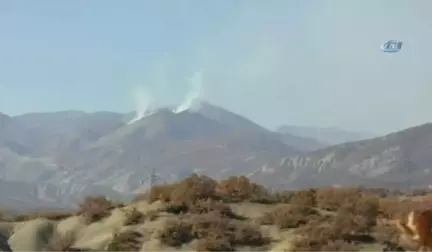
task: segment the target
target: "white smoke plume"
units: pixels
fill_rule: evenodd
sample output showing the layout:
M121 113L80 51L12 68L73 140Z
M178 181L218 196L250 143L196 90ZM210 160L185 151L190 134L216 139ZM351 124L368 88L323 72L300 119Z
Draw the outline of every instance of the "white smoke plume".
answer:
M189 80L190 86L191 84L191 89L190 89L182 103L173 110L174 113L179 113L186 110L194 110L199 109L200 105L203 100L203 75L201 71L196 71Z
M156 100L155 100L153 95L147 90L143 88L136 88L133 92L135 107L135 111L136 115L135 116L132 120L127 123L131 124L137 121L138 121L154 112L156 108Z

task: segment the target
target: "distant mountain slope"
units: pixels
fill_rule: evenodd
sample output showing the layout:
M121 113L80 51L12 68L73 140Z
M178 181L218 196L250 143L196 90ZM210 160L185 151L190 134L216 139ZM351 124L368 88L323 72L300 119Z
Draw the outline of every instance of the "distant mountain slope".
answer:
M175 113L168 109L161 108L133 123L127 123L136 115L107 112L88 113L80 111L65 111L45 113L34 113L11 117L4 115L0 116L0 159L0 178L12 185L23 183L37 193L29 195L19 190L11 193L10 197L21 196L23 204L36 201L62 205L74 202L88 193L99 191L115 196L125 197L146 184L152 169L156 169L160 176L169 182L192 172L200 172L219 178L234 175L248 174L257 169L265 167L275 167L284 156L298 154L305 148L310 148L307 143L309 139L293 136L287 138L278 133L272 132L241 116L219 107L204 102L200 109Z
M55 156L57 152L66 150L72 148L79 148L88 143L94 141L118 128L123 124L122 120L124 115L119 113L107 112L88 113L80 111L62 111L58 112L31 113L13 117L13 120L27 127L28 132L33 142L27 141L27 147L32 149L32 155L41 156Z
M196 113L186 111L176 114L168 110L162 110L131 124L126 124L115 131L90 144L86 148L76 152L70 151L65 152L57 161L69 171L83 171L92 183L101 183L103 178L107 178L105 182L124 191L135 190L140 184L142 179L146 179L152 169L156 169L165 179L176 179L178 175L186 170L196 170L218 177L223 173L227 175L244 174L262 166L273 160L278 160L284 156L299 153L297 150L284 144L277 136L271 133L241 130L233 131L225 125Z
M236 130L263 131L268 131L268 130L252 121L242 116L222 108L218 106L213 105L207 102L200 102L199 106L196 107L192 112L198 113L208 118L219 122L227 126L232 130Z
M304 137L295 135L288 133L278 133L283 142L300 150L305 151L312 151L324 148L328 146L330 145L328 144L323 143L313 138Z
M61 206L74 205L76 201L89 194L101 193L116 198L129 198L134 191L147 186L150 173L154 168L163 181L172 181L194 172L203 173L219 179L234 175L246 175L271 187L302 187L343 183L350 184L363 183L401 186L407 183L413 185L430 183L431 145L432 126L428 124L379 138L327 147L313 139L285 133L272 132L242 116L208 103L176 114L167 108L158 109L133 123L127 123L135 115L106 112L88 113L77 111L29 114L15 117L0 114L0 182L13 188L6 197L0 197L0 205L7 204L8 200L21 207L31 205Z
M345 142L358 141L371 138L375 137L372 133L362 132L356 132L348 131L335 127L322 128L316 127L298 126L288 125L284 125L278 128L277 132L284 133L289 133L289 134L302 137L315 139L323 144L330 145L340 144Z
M263 127L240 115L234 113L218 106L213 105L207 102L200 102L192 111L219 122L227 126L232 130L243 130L265 133L271 133L276 135L277 133L270 132L269 130ZM278 136L274 136L281 139L286 144L294 148L304 151L309 151L314 150L325 147L326 145L317 141L317 140L303 136L299 136L288 133L284 133Z
M274 185L278 187L293 188L330 185L352 185L361 184L371 186L416 187L432 185L432 124L428 123L374 139L352 142L321 149L310 153L284 158L277 169L270 171L258 171L251 177L268 185Z
M28 129L24 126L15 120L11 117L0 112L0 148L6 148L21 155L25 155L31 153L31 149L28 145L32 140L32 136L28 134Z

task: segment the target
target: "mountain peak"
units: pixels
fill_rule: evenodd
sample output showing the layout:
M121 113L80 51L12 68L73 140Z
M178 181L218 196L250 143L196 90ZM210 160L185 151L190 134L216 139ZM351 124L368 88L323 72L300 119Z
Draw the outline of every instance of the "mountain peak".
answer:
M172 110L175 113L179 113L185 111L195 111L199 110L202 106L209 103L203 99L197 96L198 97L193 97L189 99L188 99Z

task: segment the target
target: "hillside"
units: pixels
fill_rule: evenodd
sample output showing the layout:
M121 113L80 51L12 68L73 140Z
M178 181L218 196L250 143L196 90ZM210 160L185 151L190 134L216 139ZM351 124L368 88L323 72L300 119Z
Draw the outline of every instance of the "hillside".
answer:
M428 186L431 180L430 169L431 124L426 124L378 138L325 147L313 139L272 132L241 116L208 103L193 109L178 113L162 108L132 123L127 123L131 118L131 114L104 112L89 113L74 111L30 114L12 117L2 114L0 118L0 177L4 184L12 188L5 197L0 197L0 207L12 204L24 209L43 206L69 207L90 193L98 192L116 199L130 199L133 192L147 187L152 170L156 171L160 181L174 181L194 172L205 174L220 179L235 175L246 175L253 180L273 188L301 188L335 184L397 187Z
M227 126L234 131L242 131L244 130L269 134L270 133L275 135L274 137L280 138L284 143L299 150L304 151L310 151L319 149L328 146L318 141L314 138L304 136L296 135L286 132L272 132L242 116L226 110L220 107L211 104L207 102L200 102L199 106L198 106L191 111L198 113L206 117L217 121L222 123Z
M357 132L344 130L336 127L328 127L324 128L314 127L301 126L289 125L281 125L276 131L283 134L290 134L296 136L307 138L315 139L323 145L335 145L348 142L357 141L373 138L374 134L366 132Z
M112 201L102 196L86 197L75 210L38 211L17 214L12 211L2 213L0 224L0 250L5 251L407 251L415 249L416 243L402 237L393 224L396 216L406 217L407 211L432 202L430 191L420 197L395 196L389 191L379 194L356 188L319 188L315 190L270 192L260 185L252 183L245 177L233 177L218 182L208 177L193 175L179 182L156 187L144 194L139 194L133 202L126 204Z
M251 178L266 184L271 184L286 188L299 188L332 185L359 185L383 187L396 187L400 188L415 187L426 187L431 185L432 177L431 171L432 165L432 124L429 123L373 139L347 143L322 149L305 154L284 158L278 167L270 171L257 171Z
M160 177L167 181L175 180L193 172L201 172L219 178L233 175L248 174L257 169L277 165L282 157L300 153L308 148L315 149L309 143L309 139L292 136L288 139L277 133L272 132L241 116L206 102L197 110L186 110L180 113L174 113L170 110L162 108L131 124L127 123L132 119L134 115L109 112L88 113L80 111L66 111L26 114L12 117L2 114L0 118L0 178L14 188L4 200L0 197L0 206L10 203L10 199L20 199L15 203L22 207L43 204L62 207L69 206L91 192L100 192L115 198L126 199L137 189L148 186L147 181L152 170L155 169Z

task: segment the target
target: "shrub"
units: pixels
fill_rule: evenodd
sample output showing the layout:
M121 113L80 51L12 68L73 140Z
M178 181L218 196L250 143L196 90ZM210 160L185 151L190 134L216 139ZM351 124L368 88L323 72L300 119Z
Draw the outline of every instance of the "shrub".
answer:
M366 232L373 228L366 225L365 224L364 218L362 216L354 215L344 211L340 211L337 215L332 221L331 225L333 226L333 232L339 235L339 237L349 239L347 238L352 236L351 235L368 233Z
M141 240L143 236L142 234L136 231L130 230L114 234L112 241L108 244L106 251L140 251L142 245L142 241Z
M150 221L156 220L159 216L159 215L158 211L154 210L150 210L152 211L148 211L146 214L146 218Z
M161 231L159 234L159 238L161 242L167 245L174 247L176 247L189 242L193 239L193 235L191 233L192 229L192 225L191 224L181 220L175 220L168 222L165 227Z
M217 182L210 178L206 176L201 176L194 174L188 178L187 178L176 185L170 196L171 201L175 203L181 203L194 204L197 200L204 199L213 198L215 189Z
M358 247L353 243L342 238L343 234L336 226L330 223L326 223L317 221L311 221L310 223L296 230L296 234L300 237L293 242L293 251L359 251Z
M342 250L349 251L358 251L358 243L370 243L376 241L370 234L375 226L378 213L378 198L372 195L363 195L354 202L346 201L340 208L335 215L326 220L322 220L315 219L303 226L297 229L296 232L301 237L294 242L294 251L338 251Z
M116 207L116 204L106 198L102 196L98 196L94 197L93 196L89 196L84 199L83 203L80 204L80 210L79 208L78 214L83 216L85 217L87 222L90 223L98 221L106 217L110 214L110 210L111 210Z
M221 239L230 241L231 247L238 245L261 246L266 244L270 241L261 234L259 227L244 223L240 221L223 218L215 214L210 213L208 214L204 214L191 217L190 222L192 225L192 233L195 239Z
M165 207L164 211L175 214L186 214L184 213L195 214L215 213L224 217L236 219L244 219L243 217L239 216L234 213L229 205L227 205L221 201L210 199L205 200L199 200L194 204L187 204L183 203L179 204L171 203Z
M245 219L240 216L236 215L232 210L230 206L220 201L212 200L208 199L210 200L201 200L199 201L195 204L189 207L189 213L192 214L201 214L212 213L216 213L223 217L231 218L236 219Z
M397 199L384 198L379 200L379 212L380 216L384 218L391 219L397 218L401 211L402 212L406 212L405 208L407 207L407 204L401 202Z
M425 197L419 200L407 199L398 200L400 199L380 199L379 204L379 212L380 216L389 219L394 219L399 218L406 215L410 211L415 210L428 209L432 209L432 202L429 197Z
M177 204L194 204L197 200L202 199L213 198L215 197L214 192L217 182L210 178L206 176L201 176L194 174L189 177L177 183L172 184L162 185L156 186L151 189L149 195L149 203L153 202L157 200L160 200Z
M154 201L160 200L166 202L170 201L170 196L175 184L168 184L164 185L157 185L152 187L148 193L145 193L140 195L135 198L135 202L136 201L142 200L147 198L148 202L151 203L156 202Z
M310 207L305 206L293 205L280 205L271 211L266 213L256 220L262 225L277 225L280 229L289 228L295 228L305 224L319 215L318 211Z
M220 251L221 249L230 251L237 245L248 245L257 246L267 244L268 240L263 237L258 227L245 224L240 221L223 217L215 212L196 215L190 215L185 219L169 222L161 232L159 236L162 242L170 246L176 247L189 242L194 239L198 240L196 249L203 251Z
M219 238L224 237L230 232L232 228L229 224L229 219L222 217L216 213L210 213L206 214L194 215L189 216L188 222L191 224L192 230L191 230L194 237L199 239L207 237Z
M330 211L334 211L338 210L340 206L346 203L354 203L357 199L361 197L360 189L350 188L338 188L329 187L317 189L316 194L316 201L317 207Z
M292 198L295 193L294 191L280 191L275 193L275 198L276 202L280 203L284 203L286 204L290 203Z
M381 223L380 224L373 228L373 236L378 242L382 243L386 243L397 244L399 240L399 232L396 227L395 225L388 225Z
M290 204L301 205L299 206L315 207L316 205L316 189L307 189L309 190L305 190L293 191L293 193L289 202Z
M296 233L299 237L293 241L293 251L330 251L325 247L330 243L341 239L337 236L340 234L334 232L333 226L328 223L324 223L316 221L312 221L308 224L296 230Z
M133 208L129 210L122 210L125 212L126 216L124 223L125 226L132 225L136 225L144 222L146 217L143 213L139 211L135 208Z
M263 236L261 232L259 227L246 223L240 223L236 224L232 224L235 225L235 229L232 235L231 240L232 244L236 245L253 246L260 246L268 244L270 241L269 239Z
M189 209L188 205L184 203L179 203L181 204L175 203L170 203L164 208L164 212L165 211L169 213L176 214L181 214L186 213Z
M295 230L297 235L298 234L302 236L309 236L314 239L319 241L323 241L334 240L340 239L340 232L337 232L337 231L332 224L332 218L330 222L325 222L318 220L313 220L308 223L308 224L301 227Z
M200 251L235 251L230 242L229 239L225 238L219 238L215 239L209 238L198 239L195 250Z
M346 203L342 205L337 214L334 220L334 225L339 229L341 233L348 234L354 233L361 234L369 234L377 222L377 218L379 211L378 199L373 196L363 196L353 203Z
M243 176L235 177L237 176L232 176L227 179L220 181L217 185L215 189L216 195L222 199L227 202L239 202L248 200L252 202L263 203L274 203L275 201L274 197L262 186L251 182L249 180L247 177Z

